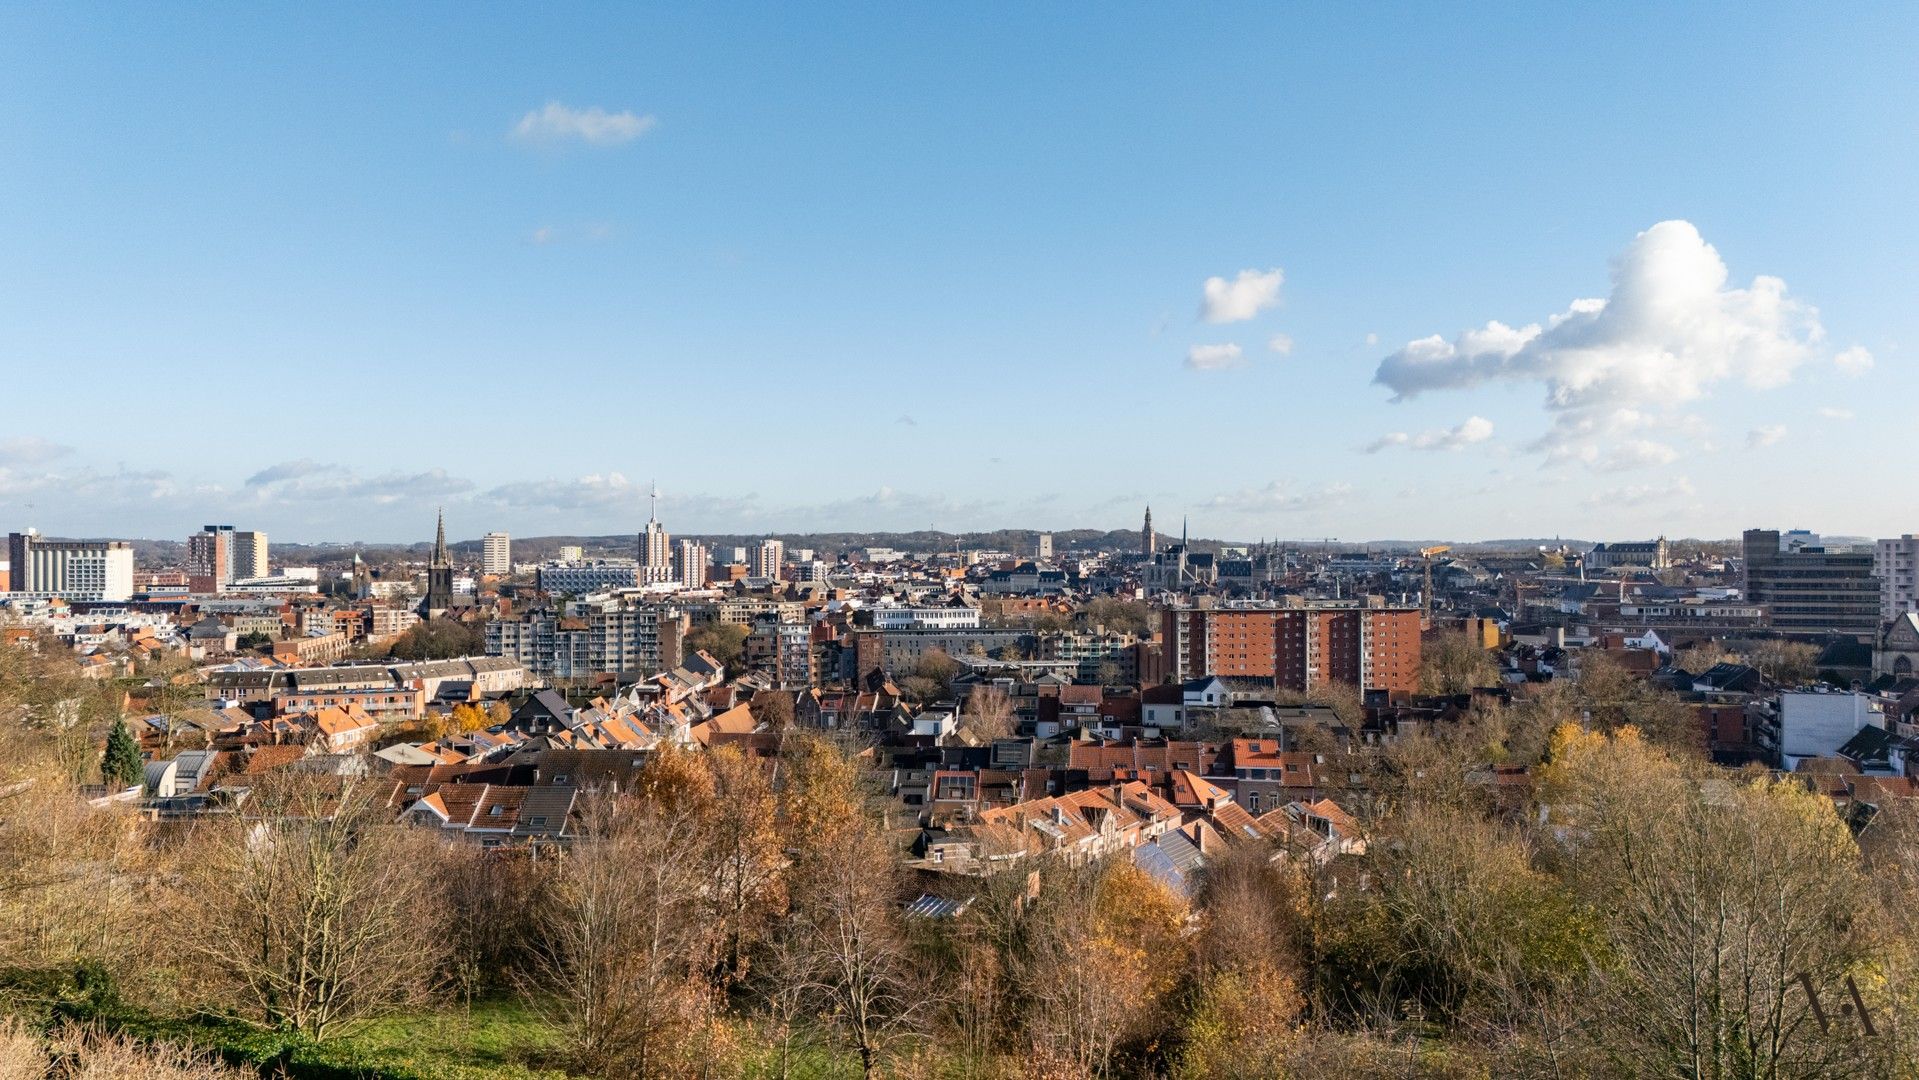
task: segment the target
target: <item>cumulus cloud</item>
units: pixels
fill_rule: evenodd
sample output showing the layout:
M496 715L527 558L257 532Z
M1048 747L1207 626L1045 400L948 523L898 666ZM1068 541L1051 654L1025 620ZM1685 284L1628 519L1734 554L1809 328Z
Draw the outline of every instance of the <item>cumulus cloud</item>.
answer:
M1277 304L1284 276L1279 267L1264 271L1244 269L1232 280L1217 276L1208 278L1204 283L1200 317L1207 323L1229 323L1251 319L1260 312Z
M72 452L72 447L55 443L42 437L29 435L0 438L0 466L34 465L41 464L63 457Z
M1293 352L1294 342L1291 336L1284 333L1277 333L1270 338L1267 346L1270 352L1283 356L1288 356Z
M1543 322L1514 327L1496 320L1447 340L1436 335L1407 343L1380 362L1374 379L1401 401L1432 392L1467 389L1494 382L1540 383L1554 426L1535 448L1591 463L1640 459L1655 465L1672 460L1664 452L1610 454L1603 444L1627 431L1687 425L1692 420L1674 407L1707 395L1716 384L1734 380L1759 389L1778 386L1821 350L1824 336L1815 308L1789 295L1782 279L1761 275L1745 288L1728 287L1728 271L1718 252L1686 221L1665 221L1641 233L1613 262L1611 295L1603 299L1579 299Z
M1495 429L1491 421L1476 415L1451 428L1432 430L1416 433L1392 432L1382 436L1363 448L1366 453L1375 453L1391 447L1404 447L1416 450L1458 450L1490 439Z
M1861 346L1852 346L1834 355L1834 364L1840 371L1855 377L1863 375L1872 369L1876 360L1870 351Z
M519 141L533 143L554 143L577 141L596 146L610 146L629 142L645 134L658 124L655 116L637 114L631 111L610 112L598 106L576 109L551 100L543 108L527 112L513 127L512 136Z
M1852 420L1856 414L1850 409L1833 406L1821 406L1816 411L1821 418L1831 420Z
M1770 446L1780 441L1788 433L1785 425L1769 425L1750 430L1747 434L1746 439L1748 448L1758 448Z
M1243 364L1243 350L1236 342L1210 345L1196 345L1189 348L1186 359L1186 365L1189 369L1201 371L1213 371L1237 367Z

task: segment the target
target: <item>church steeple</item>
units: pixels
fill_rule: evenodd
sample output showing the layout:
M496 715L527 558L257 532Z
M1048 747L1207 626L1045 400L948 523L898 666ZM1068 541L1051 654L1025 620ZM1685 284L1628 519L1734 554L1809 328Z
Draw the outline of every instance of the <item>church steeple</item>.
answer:
M426 592L419 609L421 616L428 619L435 618L449 609L453 603L453 572L446 544L443 506L438 513L434 546L426 576Z

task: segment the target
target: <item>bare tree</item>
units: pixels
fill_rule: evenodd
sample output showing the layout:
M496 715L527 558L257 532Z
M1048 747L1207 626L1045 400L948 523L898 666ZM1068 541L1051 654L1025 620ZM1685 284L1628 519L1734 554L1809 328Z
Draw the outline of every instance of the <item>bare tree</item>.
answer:
M190 859L195 895L203 898L192 946L209 962L209 975L223 981L267 1023L323 1039L344 1024L413 1000L425 992L428 974L441 970L442 911L430 873L437 839L394 824L365 780L293 772L274 776L257 787L245 814L207 827Z
M1419 673L1420 689L1423 693L1450 696L1468 693L1477 688L1495 686L1499 684L1499 668L1491 653L1474 641L1463 631L1437 634L1424 648Z
M714 783L714 809L702 821L703 855L711 873L705 895L721 938L716 961L716 983L723 989L746 976L749 959L786 905L785 861L777 828L777 798L763 763L733 747L721 746L706 755Z
M1623 1070L1637 1075L1815 1077L1856 1075L1857 1053L1821 1027L1806 989L1834 996L1865 956L1858 914L1866 893L1856 845L1827 797L1790 782L1731 778L1690 761L1673 761L1626 730L1610 738L1593 732L1565 735L1541 781L1561 834L1575 839L1567 876L1602 921L1607 962L1597 965L1586 1011L1594 1040Z
M1009 695L1000 687L989 684L981 684L973 688L967 697L961 726L983 743L1012 736L1015 729L1015 708Z
M716 952L716 934L702 902L707 879L699 859L686 858L687 847L698 843L698 818L690 806L672 807L630 796L592 797L581 817L577 840L556 866L547 918L541 925L541 983L558 1003L579 1066L597 1075L647 1078L686 1075L699 1057L698 1040L711 1014L711 1000L706 978Z
M883 1056L894 1038L916 1027L924 998L899 924L899 895L892 868L896 861L875 828L863 822L859 828L843 833L835 843L813 850L793 869L793 914L786 931L794 937L799 957L793 973L803 994L859 1058L864 1078L878 1076Z

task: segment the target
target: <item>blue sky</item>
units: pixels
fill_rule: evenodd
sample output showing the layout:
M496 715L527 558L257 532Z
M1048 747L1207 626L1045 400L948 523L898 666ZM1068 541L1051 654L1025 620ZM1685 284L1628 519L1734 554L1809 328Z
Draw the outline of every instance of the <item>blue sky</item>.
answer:
M505 7L8 6L0 14L0 352L10 407L0 422L0 525L65 534L176 535L213 519L301 540L419 538L442 502L455 536L636 529L656 477L668 526L679 531L1134 526L1143 503L1205 535L1319 538L1722 535L1761 525L1880 535L1908 531L1917 482L1894 455L1918 381L1919 7L1384 5L709 7L510 9Z

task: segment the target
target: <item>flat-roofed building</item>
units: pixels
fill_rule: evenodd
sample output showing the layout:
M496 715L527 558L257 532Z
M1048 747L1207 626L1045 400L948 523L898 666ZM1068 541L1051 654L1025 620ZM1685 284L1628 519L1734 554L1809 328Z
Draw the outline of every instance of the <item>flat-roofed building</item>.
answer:
M10 533L8 547L9 591L75 600L125 601L133 596L134 561L131 543L123 541L55 541L45 539L32 529L24 533Z
M1420 610L1415 607L1390 605L1376 597L1359 600L1309 600L1206 608L1174 607L1163 612L1162 634L1169 674L1177 682L1208 675L1304 692L1333 681L1369 690L1415 692L1421 656Z
M1875 550L1823 545L1817 537L1802 532L1783 534L1775 530L1747 530L1742 536L1744 600L1766 607L1768 625L1783 633L1808 636L1847 635L1868 643L1875 639L1881 622L1881 587L1875 572Z

